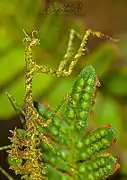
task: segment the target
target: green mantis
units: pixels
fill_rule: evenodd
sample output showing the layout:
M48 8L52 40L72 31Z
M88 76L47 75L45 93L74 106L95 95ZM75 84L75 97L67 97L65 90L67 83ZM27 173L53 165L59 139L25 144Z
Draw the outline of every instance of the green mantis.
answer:
M25 45L25 60L26 64L25 69L26 70L25 77L25 92L24 101L25 109L21 110L11 96L12 95L7 94L14 108L19 112L24 115L24 129L16 129L12 131L11 145L0 148L3 149L8 149L8 161L11 169L15 171L16 174L20 174L22 179L34 180L44 180L42 179L57 180L61 179L64 180L94 180L103 179L114 173L119 167L117 160L108 154L103 154L103 151L115 142L115 130L110 126L99 128L89 134L87 132L88 127L87 122L94 99L96 88L99 84L99 81L92 66L85 67L80 73L75 82L70 93L62 99L60 105L53 111L51 107L33 101L32 82L36 73L44 73L48 75L53 75L57 77L64 76L69 76L81 57L87 49L86 46L87 41L90 34L99 37L113 39L99 32L87 30L84 36L82 37L73 30L71 30L67 51L57 70L52 69L46 66L39 66L32 60L32 48L40 43L39 39L36 36L38 32L33 31L31 36L28 36L24 30L25 37L24 41ZM65 110L63 118L56 113L64 102L65 104ZM4 171L4 173L7 177L11 179ZM76 46L77 42L80 46Z

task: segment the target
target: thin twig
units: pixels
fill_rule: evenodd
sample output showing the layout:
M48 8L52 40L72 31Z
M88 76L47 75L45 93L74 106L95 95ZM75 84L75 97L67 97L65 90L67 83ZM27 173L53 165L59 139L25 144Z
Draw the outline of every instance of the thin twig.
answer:
M15 180L3 169L0 165L0 170L8 179L9 180Z

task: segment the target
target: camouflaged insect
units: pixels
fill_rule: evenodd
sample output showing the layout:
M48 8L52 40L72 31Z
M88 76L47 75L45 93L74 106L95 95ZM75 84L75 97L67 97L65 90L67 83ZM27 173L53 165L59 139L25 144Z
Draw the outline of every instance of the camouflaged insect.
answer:
M112 125L106 125L93 131L88 134L88 118L91 113L91 109L94 103L94 99L96 95L96 86L100 85L99 81L92 66L85 67L80 73L75 81L71 91L54 111L50 106L33 101L32 84L33 77L37 73L44 73L57 76L57 77L70 75L77 62L86 49L85 45L90 34L100 37L110 38L99 32L88 30L84 36L82 37L73 30L71 30L70 38L67 51L59 66L58 70L54 70L45 66L38 66L32 59L32 48L39 44L39 40L35 37L35 30L30 38L25 32L26 37L24 41L26 49L25 50L26 71L25 82L25 95L24 99L25 107L24 111L18 107L12 97L8 94L10 100L17 112L20 111L23 116L25 116L24 121L24 129L16 129L12 133L12 137L10 137L11 145L1 148L0 150L4 149L8 149L8 161L11 169L21 176L21 179L30 180L42 180L46 179L53 180L99 180L104 179L115 172L120 167L116 160L110 153L105 153L105 149L108 148L115 143L116 137L116 130L110 126ZM64 116L59 116L57 112L64 102L65 104ZM9 180L14 179L1 168L0 169ZM76 48L77 41L80 46ZM65 67L70 62L69 68Z

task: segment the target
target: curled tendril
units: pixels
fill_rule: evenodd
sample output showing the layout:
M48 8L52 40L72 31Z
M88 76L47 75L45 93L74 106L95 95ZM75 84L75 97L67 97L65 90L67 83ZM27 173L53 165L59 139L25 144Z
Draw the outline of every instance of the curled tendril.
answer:
M32 33L32 38L34 38L38 36L38 33L35 29Z
M39 44L39 40L37 39L36 38L38 34L39 33L35 30L32 32L31 37L27 34L25 30L23 28L23 33L24 33L26 37L23 39L23 43L26 45L28 43L30 43L30 46L34 46L38 44Z

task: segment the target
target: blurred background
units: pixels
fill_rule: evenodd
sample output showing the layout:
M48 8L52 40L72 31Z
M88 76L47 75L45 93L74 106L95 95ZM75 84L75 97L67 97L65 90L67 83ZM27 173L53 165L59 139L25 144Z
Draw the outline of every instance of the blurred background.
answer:
M97 30L109 35L119 40L117 43L109 41L105 39L100 39L91 36L88 41L87 47L89 50L80 60L78 64L74 69L72 74L68 77L57 78L47 75L38 74L34 80L33 85L33 92L34 100L42 102L47 102L55 108L59 103L60 99L68 92L70 92L74 80L82 68L89 64L94 67L102 85L97 91L96 103L93 109L93 115L89 119L89 126L91 130L106 124L110 124L117 129L117 143L107 151L111 152L118 160L121 166L120 170L109 178L109 180L127 180L127 19L127 0L77 0L56 1L50 0L35 0L37 1L25 0L20 1L18 0L0 0L0 146L9 144L8 136L10 135L9 130L18 127L22 127L19 117L13 109L5 93L8 92L13 96L21 107L25 106L23 100L24 94L24 69L25 63L24 46L22 42L24 35L22 29L24 29L29 35L34 30L38 30L38 36L41 43L38 47L34 48L33 55L33 59L39 64L47 65L53 68L57 68L62 58L66 51L70 30L72 28L82 35L84 34L87 29ZM13 172L8 169L8 165L6 159L7 155L5 151L0 151L0 165L16 179ZM6 178L0 173L0 180L6 180Z

